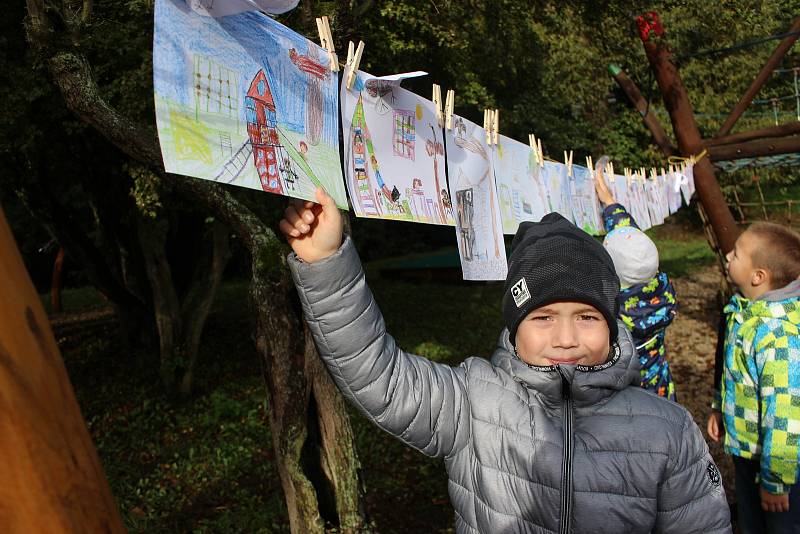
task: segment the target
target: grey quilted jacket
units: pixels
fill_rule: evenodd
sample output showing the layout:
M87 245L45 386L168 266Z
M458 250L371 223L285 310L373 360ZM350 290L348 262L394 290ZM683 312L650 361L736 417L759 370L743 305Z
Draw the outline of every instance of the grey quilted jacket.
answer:
M639 382L638 362L627 329L620 327L620 349L609 363L589 369L574 366L530 367L514 355L505 332L491 361L471 357L455 368L401 351L385 330L383 318L364 279L361 263L348 237L335 255L311 265L290 254L289 261L307 320L319 350L340 390L363 414L381 428L426 455L443 458L449 478L449 494L456 513L456 528L459 533L483 532L565 533L730 532L729 512L719 474L700 432L687 411L680 406L631 385Z

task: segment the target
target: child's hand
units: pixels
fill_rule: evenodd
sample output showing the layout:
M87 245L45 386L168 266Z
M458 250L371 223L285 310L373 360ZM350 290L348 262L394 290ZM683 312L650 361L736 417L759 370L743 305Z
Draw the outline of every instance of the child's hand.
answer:
M761 505L763 510L769 512L785 512L789 511L789 493L781 494L772 494L768 492L762 487L760 487Z
M598 199L605 207L616 202L608 187L604 179L604 173L602 169L598 168L595 173L595 188L597 192Z
M721 412L714 410L709 417L707 425L707 431L708 435L714 442L718 442L722 436L722 416Z
M343 220L333 198L329 196L323 188L317 188L316 193L317 203L309 201L295 200L286 208L284 217L279 224L280 229L299 258L308 263L319 261L335 253L341 245L343 232Z

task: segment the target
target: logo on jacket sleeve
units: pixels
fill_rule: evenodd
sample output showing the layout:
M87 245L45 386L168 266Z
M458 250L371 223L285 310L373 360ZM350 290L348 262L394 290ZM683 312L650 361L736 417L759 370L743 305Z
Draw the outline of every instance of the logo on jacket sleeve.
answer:
M531 298L524 276L516 283L511 287L511 294L514 299L515 303L518 308L520 307Z
M715 464L710 460L707 465L707 475L709 479L711 484L715 487L719 487L721 483L721 476L719 471Z

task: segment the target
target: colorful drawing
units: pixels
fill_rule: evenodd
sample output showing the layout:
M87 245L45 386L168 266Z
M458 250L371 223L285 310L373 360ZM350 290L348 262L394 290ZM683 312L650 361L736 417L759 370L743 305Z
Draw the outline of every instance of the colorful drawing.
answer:
M540 178L540 168L536 161L535 155L529 146L504 136L499 136L498 143L492 152L495 177L497 183L500 209L503 225L503 233L508 234L515 234L520 223L524 221L539 221L549 210L547 191Z
M663 224L664 221L658 197L659 191L657 180L649 179L645 179L643 184L648 212L650 216L650 220L653 226Z
M548 195L549 212L556 212L560 214L570 221L574 221L570 197L570 188L567 179L567 171L566 166L560 163L545 161L540 174L544 183L545 183Z
M653 225L651 221L647 204L646 194L644 188L644 180L637 175L629 183L629 193L633 210L632 214L640 229L645 230L651 228Z
M220 9L210 0L193 0L191 6L182 0L157 0L155 5L154 66L154 90L157 126L165 168L169 172L312 200L319 185L325 187L340 207L347 207L338 149L337 77L330 72L328 55L323 49L258 11L255 3L238 1ZM209 14L227 14L215 18Z
M358 72L353 89L348 91L343 83L341 88L342 123L345 142L344 155L346 182L356 215L360 217L371 217L447 225L454 225L454 219L444 171L444 148L441 128L436 123L434 104L388 81L376 82L366 73Z
M458 116L454 116L454 129L446 131L448 172L450 179L450 198L454 201L455 215L455 227L464 280L505 280L507 267L500 209L496 193L495 175L491 154L485 142L485 131L477 125Z
M632 213L631 202L630 198L627 178L623 175L615 175L610 176L606 174L607 184L610 177L609 189L613 193L615 201L624 206L629 213Z
M592 174L588 168L573 164L572 175L568 180L570 188L570 196L573 216L575 224L586 232L592 235L599 235L603 230L603 225L601 220L599 203L596 196L595 187Z
M668 200L669 204L669 210L672 215L680 209L681 205L680 178L678 172L671 172L666 175Z

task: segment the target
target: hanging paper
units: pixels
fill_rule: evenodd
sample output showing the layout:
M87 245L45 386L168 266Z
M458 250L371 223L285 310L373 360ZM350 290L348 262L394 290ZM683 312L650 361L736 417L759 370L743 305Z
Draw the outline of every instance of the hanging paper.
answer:
M492 151L495 175L498 191L500 209L504 234L515 234L520 223L524 221L538 221L549 212L547 190L541 179L540 167L530 146L501 135Z
M157 127L165 169L169 172L305 199L314 200L317 186L323 186L341 208L347 207L339 154L337 90L337 76L330 71L325 50L255 9L217 18L193 11L183 0L157 0L155 7L154 57L154 91ZM195 9L204 2L194 2Z
M380 79L358 70L353 88L349 91L343 83L341 89L342 123L344 139L344 161L346 181L355 213L360 217L389 219L446 225L454 225L453 212L445 175L445 162L442 129L437 124L435 107L433 103L391 82L379 83Z
M454 114L454 128L446 132L446 140L450 196L453 200L455 215L455 228L464 280L504 280L507 272L507 265L501 219L491 153L486 141L486 132L482 127Z

